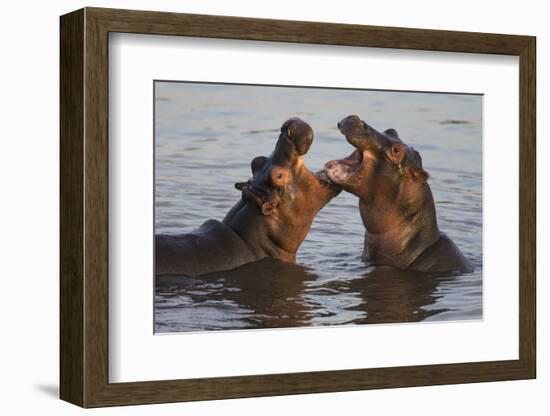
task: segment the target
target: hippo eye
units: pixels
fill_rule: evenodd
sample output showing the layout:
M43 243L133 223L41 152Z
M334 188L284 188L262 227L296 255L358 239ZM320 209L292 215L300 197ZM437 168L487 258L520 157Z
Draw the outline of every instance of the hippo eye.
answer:
M282 186L286 183L287 179L287 175L285 171L282 169L277 169L271 172L272 183L277 186Z

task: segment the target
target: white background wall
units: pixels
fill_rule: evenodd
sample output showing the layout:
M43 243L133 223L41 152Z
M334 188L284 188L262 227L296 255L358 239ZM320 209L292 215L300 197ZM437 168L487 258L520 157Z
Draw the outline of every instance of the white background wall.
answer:
M538 349L538 380L344 393L294 396L92 410L87 414L176 414L180 415L241 414L261 415L296 414L361 414L458 415L487 413L505 415L521 414L542 415L550 412L550 362L545 355L549 331L543 331L548 309L543 303L550 298L544 276L549 264L543 257L543 242L550 238L548 221L543 221L541 213L550 208L547 192L543 195L543 184L548 179L548 144L544 142L545 103L550 97L547 73L550 69L546 62L550 55L550 28L544 1L477 1L463 0L459 2L426 1L393 1L369 2L361 1L313 2L286 0L257 2L241 0L220 1L79 1L57 0L46 2L4 2L0 18L1 41L0 82L0 172L2 195L0 206L0 320L1 324L0 363L0 411L4 414L26 414L32 411L60 415L84 412L78 408L58 400L58 135L59 43L58 16L84 6L96 6L287 19L537 35L538 45L538 213Z

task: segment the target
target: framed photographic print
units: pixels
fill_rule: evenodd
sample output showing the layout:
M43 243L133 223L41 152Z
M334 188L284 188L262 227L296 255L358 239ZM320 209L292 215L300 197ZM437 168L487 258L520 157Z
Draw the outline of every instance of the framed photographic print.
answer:
M91 407L522 379L536 377L535 292L535 37L89 8L61 16L61 398L84 407Z

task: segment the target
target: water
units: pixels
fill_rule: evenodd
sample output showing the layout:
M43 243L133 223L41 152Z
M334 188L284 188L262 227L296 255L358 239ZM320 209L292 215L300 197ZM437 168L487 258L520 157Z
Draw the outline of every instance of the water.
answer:
M297 116L308 122L315 131L314 142L304 161L311 171L320 170L326 161L346 156L353 150L336 128L337 121L350 114L356 114L378 130L395 128L403 140L421 153L424 167L430 174L429 183L434 195L440 229L452 238L475 268L473 273L458 275L433 275L368 268L360 261L364 230L359 216L356 197L343 192L319 213L297 255L297 266L266 260L231 271L195 278L182 276L157 278L155 292L155 332L162 332L404 322L482 319L482 97L473 95L418 93L156 82L155 122L155 228L157 233L180 233L192 231L209 218L221 220L241 196L232 184L250 178L250 161L254 156L271 154L278 136L279 127L288 117Z

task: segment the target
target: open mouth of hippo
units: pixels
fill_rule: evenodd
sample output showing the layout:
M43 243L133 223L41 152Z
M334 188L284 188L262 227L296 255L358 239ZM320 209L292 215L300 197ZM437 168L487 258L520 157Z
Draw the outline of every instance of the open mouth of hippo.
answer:
M347 182L360 172L364 160L363 152L355 149L348 157L337 160L332 160L326 163L324 167L324 172L330 181L338 185Z
M336 192L340 191L341 187L330 178L325 170L320 170L322 171L317 172L314 174L322 185L331 190L335 192Z

